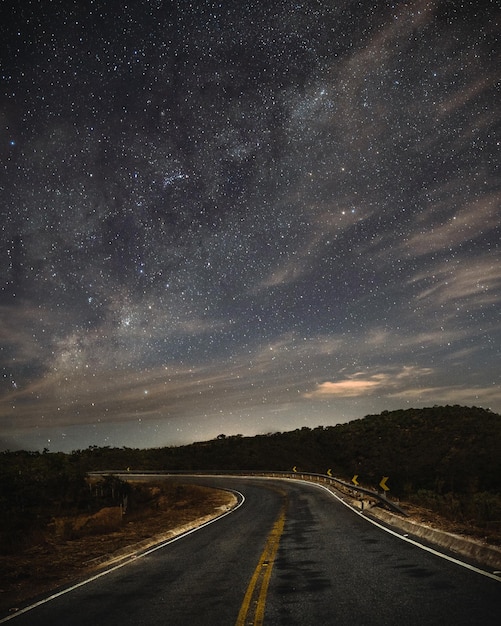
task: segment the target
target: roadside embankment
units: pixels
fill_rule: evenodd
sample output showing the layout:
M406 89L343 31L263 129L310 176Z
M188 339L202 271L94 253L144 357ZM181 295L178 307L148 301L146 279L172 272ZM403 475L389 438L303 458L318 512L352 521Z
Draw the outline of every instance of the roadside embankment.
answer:
M378 507L367 510L366 514L402 531L431 543L439 547L483 564L497 571L501 570L501 549L471 538L437 529L411 519L404 518Z

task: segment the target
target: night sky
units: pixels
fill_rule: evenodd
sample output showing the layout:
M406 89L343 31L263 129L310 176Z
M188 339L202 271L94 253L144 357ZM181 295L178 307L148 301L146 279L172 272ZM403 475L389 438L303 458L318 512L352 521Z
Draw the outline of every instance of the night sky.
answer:
M294 0L255 1L153 0L6 0L0 14L0 224L0 448L68 450L97 446L156 447L209 439L223 433L249 435L334 424L392 409L447 404L475 405L501 412L501 338L500 11L495 0L397 2Z

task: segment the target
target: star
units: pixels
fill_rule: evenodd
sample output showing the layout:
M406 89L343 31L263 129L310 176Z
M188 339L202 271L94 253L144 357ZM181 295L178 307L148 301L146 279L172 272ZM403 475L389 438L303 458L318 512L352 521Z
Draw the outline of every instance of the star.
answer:
M0 122L3 131L0 248L4 270L0 279L1 348L0 424L4 445L68 450L94 445L160 446L237 433L248 435L342 422L380 411L439 404L474 404L501 411L498 372L501 283L496 85L498 72L493 25L497 17L493 6L414 1L399 5L319 2L192 3L130 2L118 14L110 3L94 0L85 12L73 8L62 15L55 3L40 3L12 13L2 27Z

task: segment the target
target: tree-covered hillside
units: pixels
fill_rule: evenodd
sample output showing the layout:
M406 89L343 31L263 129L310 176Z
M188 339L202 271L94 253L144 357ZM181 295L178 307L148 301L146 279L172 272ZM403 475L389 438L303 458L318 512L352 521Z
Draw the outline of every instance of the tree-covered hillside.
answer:
M104 503L92 493L85 479L86 472L93 470L147 470L168 471L178 470L201 471L206 470L289 471L295 466L299 472L326 473L329 468L335 476L349 480L356 474L364 487L376 488L383 476L389 476L390 495L424 505L458 521L470 520L489 531L501 526L501 416L477 407L447 406L386 412L331 427L303 428L288 432L249 437L221 435L213 440L184 446L147 449L93 447L68 454L18 451L0 453L0 501L2 505L0 535L26 532L37 519L38 524L56 514L63 514L68 511L89 510ZM119 491L112 482L104 495L106 501L112 501Z
M330 467L334 475L350 479L355 473L365 485L377 485L383 475L390 477L391 490L394 495L403 495L417 489L429 489L439 492L501 491L501 416L481 408L456 405L385 412L331 427L304 428L282 433L273 433L251 437L221 435L215 440L177 447L142 450L123 448L91 448L73 453L85 469L124 469L191 470L289 470L294 466L305 472L325 473Z

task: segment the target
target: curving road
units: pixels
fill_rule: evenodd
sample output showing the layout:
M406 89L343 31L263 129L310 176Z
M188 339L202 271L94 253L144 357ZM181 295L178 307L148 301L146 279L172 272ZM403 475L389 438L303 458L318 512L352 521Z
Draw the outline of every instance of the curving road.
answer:
M148 626L152 625L227 626L255 624L316 626L345 625L431 625L440 624L497 626L501 619L501 579L487 577L404 542L365 520L318 486L292 481L226 478L196 478L197 482L234 489L246 498L241 506L225 517L100 577L8 620L14 626L57 626L64 623L73 626Z

